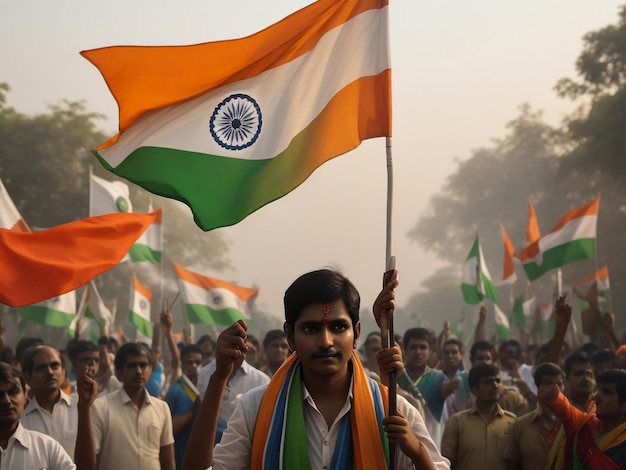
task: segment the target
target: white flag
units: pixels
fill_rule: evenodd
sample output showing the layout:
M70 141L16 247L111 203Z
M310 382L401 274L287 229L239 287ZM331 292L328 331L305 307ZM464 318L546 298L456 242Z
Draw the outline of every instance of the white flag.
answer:
M89 212L90 216L94 216L111 213L126 212L133 212L129 194L129 189L128 185L120 181L108 181L93 174L90 174L90 203Z

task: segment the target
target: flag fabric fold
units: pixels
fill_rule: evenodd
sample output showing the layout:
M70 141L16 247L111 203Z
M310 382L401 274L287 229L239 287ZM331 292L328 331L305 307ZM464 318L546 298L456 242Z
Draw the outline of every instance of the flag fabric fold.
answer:
M19 309L19 312L23 319L27 319L31 321L53 327L68 328L72 323L76 314L76 292L73 290L63 294Z
M496 303L498 302L498 297L496 289L487 267L479 241L478 233L463 266L461 291L464 301L469 304L477 304L482 301L485 297Z
M26 232L31 231L19 212L1 180L0 181L0 228L3 228L18 231Z
M292 191L323 163L355 148L365 139L391 135L391 75L388 41L388 0L320 0L257 33L245 38L186 46L118 46L80 52L98 68L119 105L119 134L93 150L105 168L157 194L179 200L190 206L197 224L204 230L235 224L254 211Z
M108 181L95 175L90 172L90 199L89 212L90 216L122 212L133 212L129 194L129 188L126 183L119 181Z
M177 263L173 263L179 282L180 291L188 318L190 323L203 323L211 325L230 325L240 319L250 319L253 303L258 294L258 290L241 286L217 279L204 276L186 269Z
M592 258L595 256L597 218L600 200L599 196L589 203L569 211L549 233L526 247L518 253L518 257L522 263L529 280L533 281L549 271L580 260Z
M131 323L137 327L137 340L144 342L151 340L153 335L153 331L151 319L151 304L152 292L139 281L135 273L132 278L131 284L129 304L129 319Z
M16 307L32 304L56 297L82 286L98 275L117 265L136 240L157 217L156 213L144 214L117 213L83 219L38 232L17 232L0 228L0 265L5 267L0 273L0 303Z
M86 310L85 313L85 317L93 319L96 323L101 331L105 331L105 335L109 336L109 331L113 318L112 312L110 310L104 303L93 280L89 282L89 290Z

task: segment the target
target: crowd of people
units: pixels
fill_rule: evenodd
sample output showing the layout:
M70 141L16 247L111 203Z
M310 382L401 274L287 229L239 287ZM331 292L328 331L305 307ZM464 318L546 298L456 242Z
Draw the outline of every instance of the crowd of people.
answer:
M284 330L269 330L261 342L248 332L242 320L224 330L216 340L207 334L194 343L176 344L171 312L161 313L160 326L169 350L169 361L162 360L159 340L150 345L104 337L97 344L73 338L62 352L36 338L22 338L13 351L0 334L0 468L90 469L295 469L409 469L599 469L626 468L626 346L618 342L611 313L602 321L610 344L586 343L574 349L565 340L572 313L564 298L555 301L555 335L545 344L525 348L513 338L494 345L485 334L486 309L481 306L472 344L466 345L451 333L448 321L439 335L422 327L410 328L387 349L379 332L361 332L359 293L349 279L336 271L324 269L301 275L285 292ZM378 323L395 307L396 272L389 273L372 309ZM389 380L395 379L395 413L389 413Z

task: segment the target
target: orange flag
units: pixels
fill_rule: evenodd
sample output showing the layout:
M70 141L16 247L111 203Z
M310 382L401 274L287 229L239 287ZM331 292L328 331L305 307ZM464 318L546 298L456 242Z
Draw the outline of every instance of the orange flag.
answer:
M508 283L514 282L517 278L515 271L513 256L515 252L515 249L511 240L503 225L500 224L502 236L504 244L504 257L503 266L502 281Z
M83 219L38 232L22 232L0 229L0 264L3 268L0 272L0 302L15 307L28 305L52 298L75 289L85 284L98 275L117 265L148 226L156 220L157 212L147 214L133 213L109 214Z
M526 244L529 245L540 239L541 237L535 212L534 207L531 201L529 199L528 204L528 221L526 237Z

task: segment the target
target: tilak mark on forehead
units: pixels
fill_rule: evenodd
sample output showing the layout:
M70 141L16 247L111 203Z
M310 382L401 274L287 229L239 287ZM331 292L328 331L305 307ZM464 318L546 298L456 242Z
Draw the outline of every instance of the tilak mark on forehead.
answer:
M323 307L322 314L322 323L325 324L327 320L327 316L330 311L331 307L330 305L326 305Z

